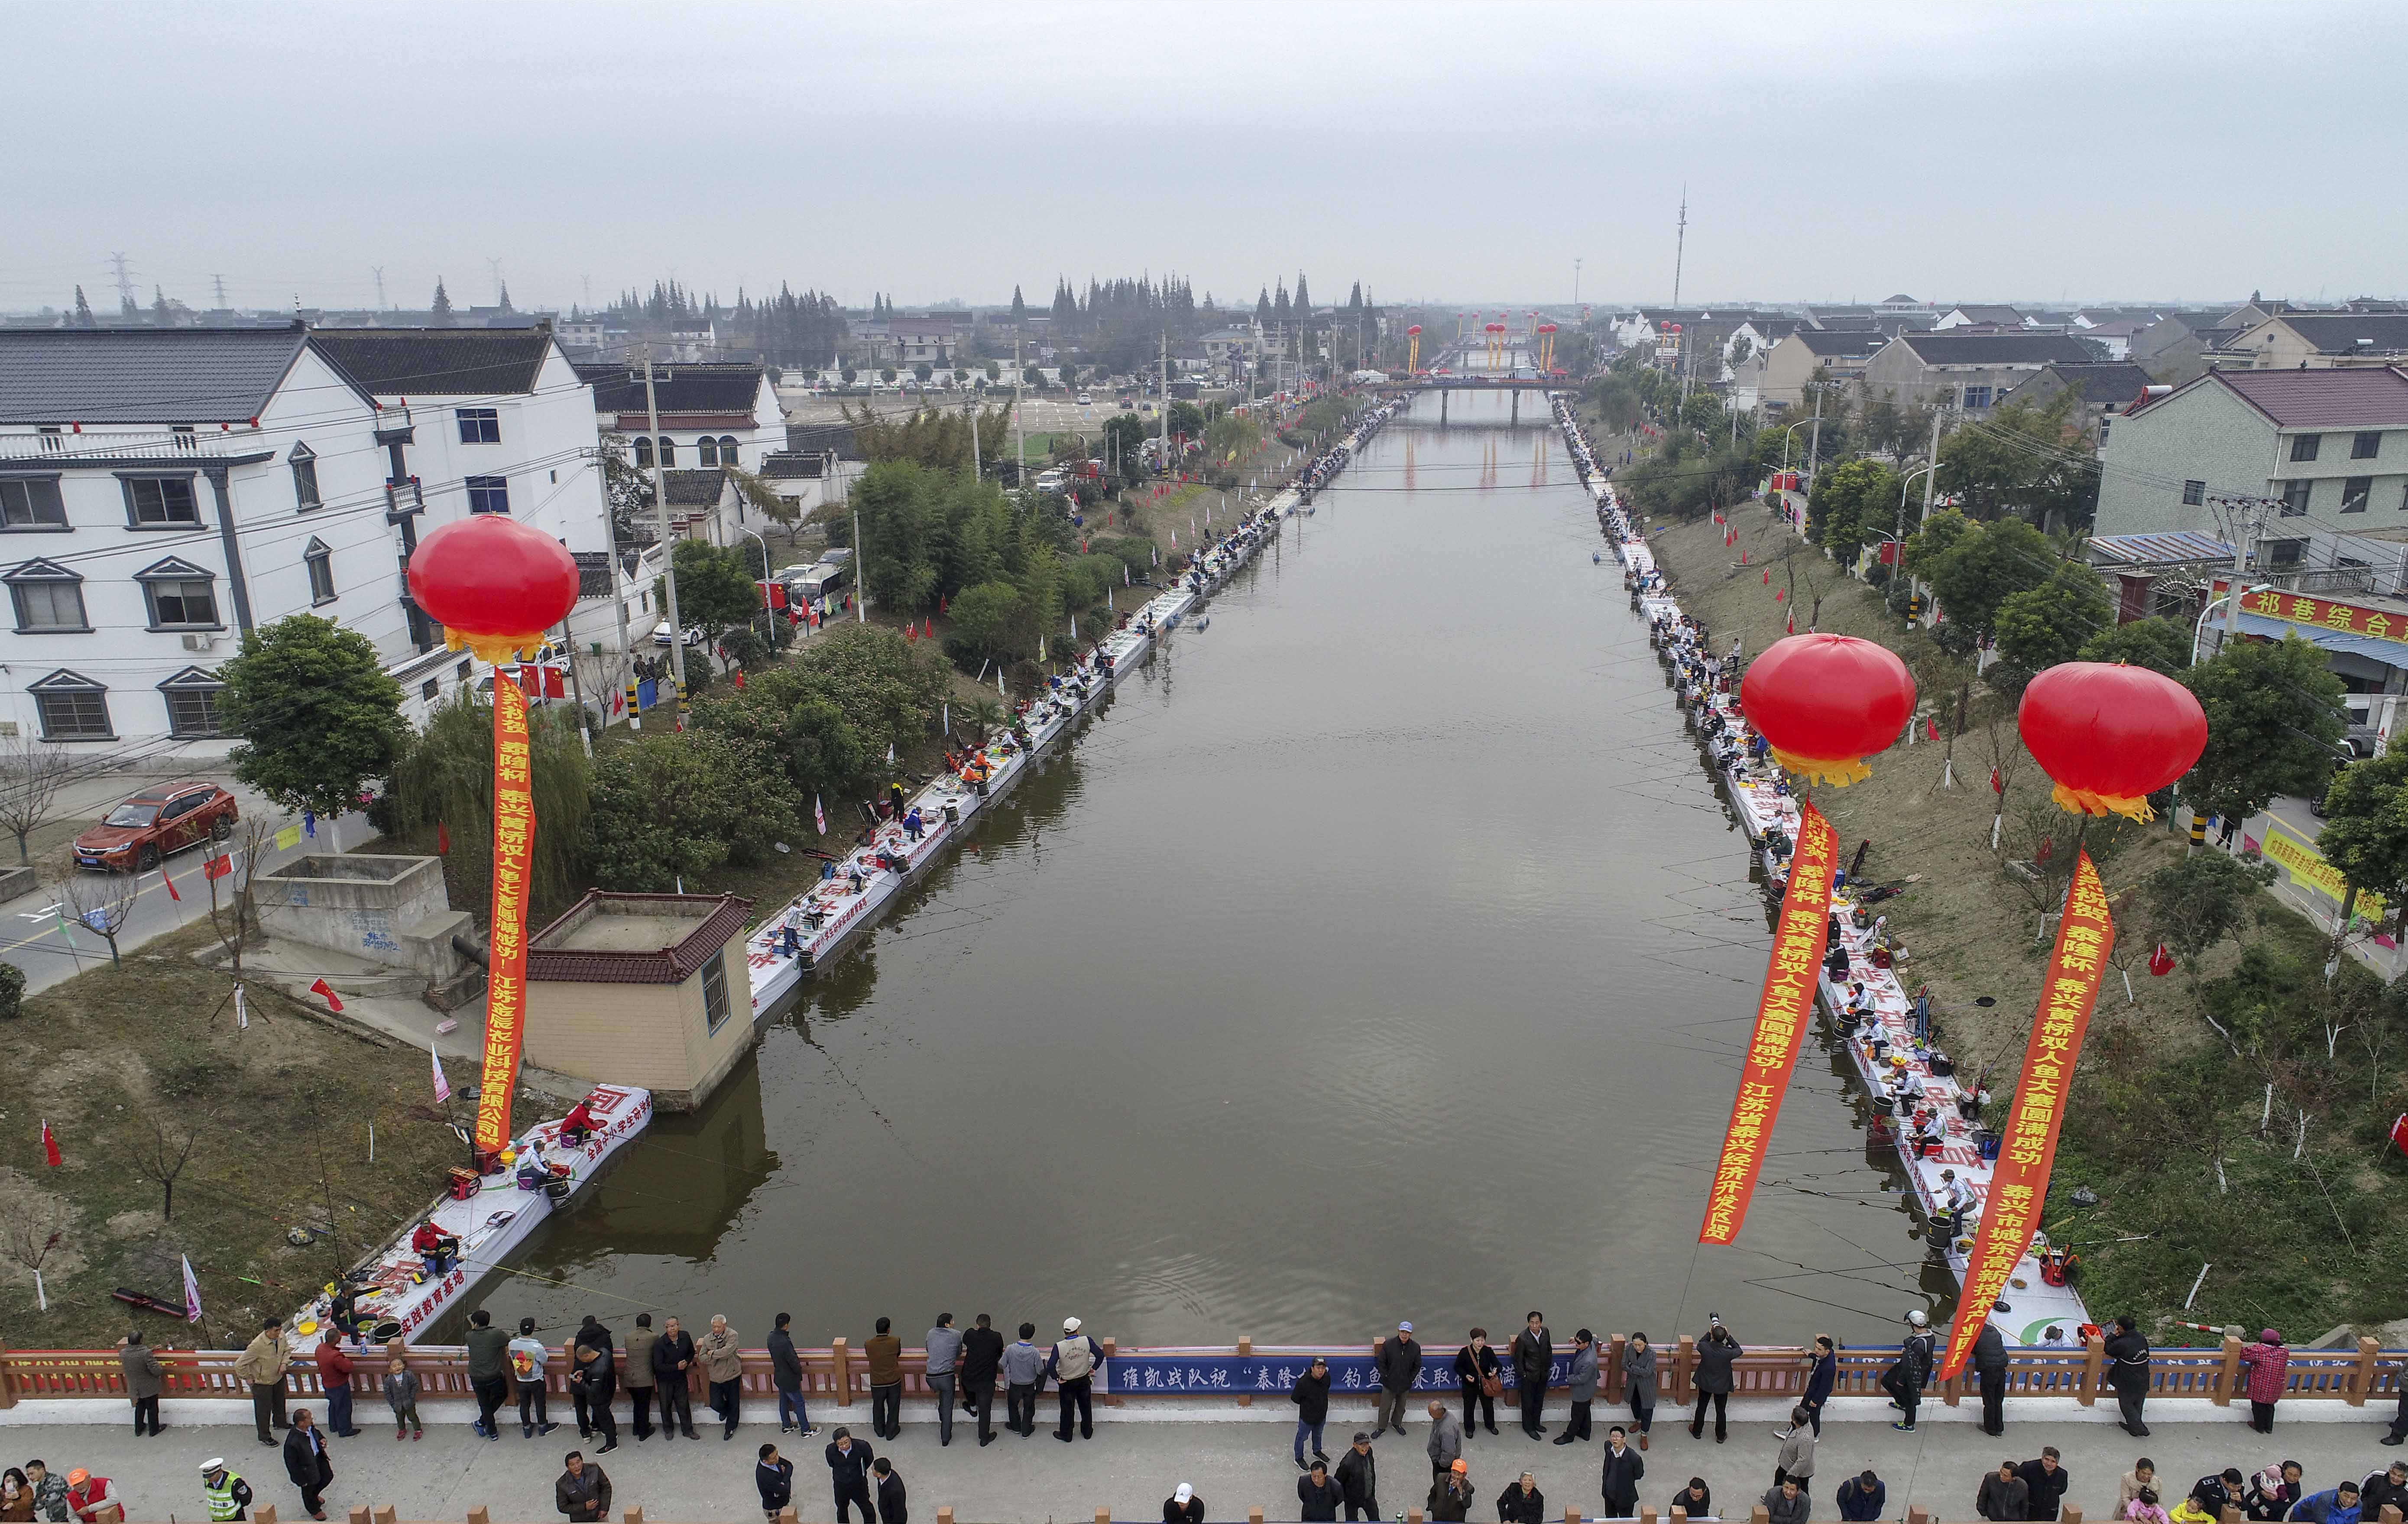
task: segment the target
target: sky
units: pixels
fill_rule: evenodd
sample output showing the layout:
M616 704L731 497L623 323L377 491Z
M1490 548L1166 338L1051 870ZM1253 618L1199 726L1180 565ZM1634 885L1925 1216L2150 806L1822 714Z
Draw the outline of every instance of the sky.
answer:
M787 283L859 303L1047 300L1055 280L1177 271L1226 305L1302 269L1325 305L1360 280L1376 300L1569 302L1663 304L1673 295L1677 209L1687 194L1684 301L1924 299L2034 301L2402 295L2408 122L2394 108L2408 37L2393 5L1789 4L1048 4L384 3L95 5L0 0L11 60L0 122L7 237L0 239L0 309L116 303L111 255L122 252L146 305L154 285L187 304L265 307L374 305L425 305L438 277L457 305L493 301L494 266L519 307L573 304L669 277L725 299Z

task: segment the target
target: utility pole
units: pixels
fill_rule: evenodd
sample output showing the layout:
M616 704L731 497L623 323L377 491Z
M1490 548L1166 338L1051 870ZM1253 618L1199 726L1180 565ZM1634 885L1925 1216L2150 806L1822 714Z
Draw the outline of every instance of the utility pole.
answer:
M652 479L655 503L656 528L662 554L662 576L665 588L666 613L669 623L673 677L677 692L677 716L681 726L686 712L688 693L682 623L679 611L673 567L673 543L662 467L656 390L650 341L646 343L644 376L651 441Z
M1922 516L1917 525L1928 520L1935 499L1937 467L1937 453L1941 438L1942 414L1935 408L1926 481Z
M1816 391L1816 404L1813 427L1810 433L1810 456L1807 476L1811 485L1816 470L1819 458L1819 422L1826 389L1818 387Z
M1676 232L1676 266L1672 300L1672 304L1677 312L1681 288L1685 239L1685 182L1682 191L1679 217Z
M1020 340L1015 339L1013 418L1015 422L1017 467L1015 485L1023 490L1026 487L1025 410L1023 403L1025 381Z
M2236 548L2224 623L2224 636L2219 645L2219 652L2231 649L2238 635L2242 598L2255 535L2262 525L2263 502L2252 502L2243 510L2248 517L2235 516Z
M1168 334L1166 329L1161 341L1160 381L1160 410L1158 418L1159 452L1158 467L1168 476L1169 467L1168 416L1169 397L1168 387Z

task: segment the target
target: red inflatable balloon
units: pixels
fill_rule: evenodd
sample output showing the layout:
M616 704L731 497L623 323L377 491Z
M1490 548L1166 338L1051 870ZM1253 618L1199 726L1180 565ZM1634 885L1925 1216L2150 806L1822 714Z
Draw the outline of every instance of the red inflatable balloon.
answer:
M2055 782L2054 799L2068 812L2098 815L2112 812L2144 821L2152 816L2144 797L2182 777L2198 760L2208 738L2207 721L2198 700L2186 686L2150 669L2120 663L2068 662L2043 669L2027 685L2018 712L2018 731L2036 762Z
M544 642L546 631L565 619L578 598L579 570L570 554L553 538L503 514L477 514L436 528L412 552L406 577L411 597L425 612L444 626L449 649L467 648L482 660L497 664Z
M1862 758L1887 749L1898 738L1914 710L1916 690L1911 674L1897 654L1871 641L1834 634L1809 633L1778 640L1747 667L1741 687L1741 707L1749 723L1766 737L1776 761L1790 771L1842 786L1870 775Z

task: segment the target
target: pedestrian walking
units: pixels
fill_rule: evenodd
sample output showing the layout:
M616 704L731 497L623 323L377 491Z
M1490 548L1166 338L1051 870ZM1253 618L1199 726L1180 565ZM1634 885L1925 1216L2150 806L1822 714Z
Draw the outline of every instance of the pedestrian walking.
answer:
M863 1346L871 1388L873 1436L889 1441L899 1436L899 1413L902 1387L901 1339L892 1333L892 1319L882 1316L876 1320L874 1334Z
M1544 1495L1537 1487L1534 1474L1525 1470L1515 1483L1510 1485L1499 1494L1496 1503L1500 1524L1547 1524Z
M1343 1491L1329 1475L1326 1462L1316 1459L1297 1482L1298 1517L1305 1524L1336 1524L1343 1499Z
M1842 1482L1836 1492L1836 1501L1841 1519L1847 1524L1872 1524L1881 1518L1885 1505L1885 1485L1873 1470L1870 1468Z
M1431 1462L1434 1480L1441 1478L1462 1457L1464 1435L1462 1428L1442 1402L1433 1401L1426 1405L1430 1423L1430 1433L1425 1446Z
M548 1434L559 1427L547 1417L548 1348L536 1334L536 1319L524 1316L520 1322L518 1335L509 1342L508 1351L523 1438L533 1439L538 1431ZM590 1437L589 1424L580 1421L580 1437Z
M413 1440L423 1439L423 1426L418 1414L417 1404L421 1390L421 1381L415 1373L408 1370L403 1358L396 1356L390 1359L381 1385L384 1396L394 1415L396 1442L403 1440L406 1434Z
M681 1327L678 1317L667 1316L652 1348L652 1367L659 1406L660 1423L666 1444L681 1435L688 1440L695 1439L691 1408L691 1373L697 1357L695 1339Z
M1541 1420L1545 1394L1552 1373L1553 1339L1541 1313L1534 1310L1526 1315L1525 1328L1512 1339L1510 1349L1517 1380L1517 1393L1521 1413L1521 1425L1526 1436L1534 1440L1547 1433Z
M1809 1517L1811 1505L1801 1488L1794 1480L1769 1489L1761 1501L1769 1515L1769 1524L1805 1524Z
M961 1406L976 1417L980 1445L993 1443L992 1408L1005 1343L1000 1332L993 1328L990 1315L982 1313L977 1315L973 1328L965 1334L958 1365Z
M1061 1415L1054 1437L1068 1444L1073 1438L1070 1428L1074 1406L1078 1415L1080 1437L1093 1438L1092 1413L1092 1390L1095 1373L1102 1365L1103 1352L1092 1338L1082 1333L1080 1318L1073 1316L1065 1318L1062 1339L1056 1342L1046 1362L1045 1374L1055 1380Z
M1381 1517L1377 1486L1376 1462L1369 1432L1357 1431L1347 1453L1340 1459L1336 1473L1349 1524L1366 1517L1377 1524Z
M1606 1517L1627 1517L1635 1516L1639 1505L1639 1484L1645 1474L1644 1459L1628 1445L1627 1431L1621 1425L1609 1428L1601 1466L1601 1494Z
M2039 1457L2022 1463L2017 1469L2018 1477L2025 1483L2028 1496L2027 1519L2038 1521L2057 1519L2070 1482L2070 1474L2062 1465L2058 1450L2053 1446L2043 1446ZM2242 1500L2236 1495L2231 1501L2237 1504Z
M1173 1492L1163 1503L1162 1517L1164 1524L1203 1524L1205 1510L1203 1501L1195 1492L1191 1484L1182 1481L1176 1486Z
M63 1476L50 1473L39 1458L28 1459L24 1469L33 1492L35 1506L46 1524L64 1524L68 1517L66 1500L69 1486Z
M620 1363L619 1379L628 1391L632 1410L634 1437L640 1443L650 1438L652 1431L652 1411L656 1384L653 1356L659 1335L653 1330L651 1312L638 1314Z
M2115 1331L2104 1343L2103 1353L2109 1362L2108 1378L2116 1393L2122 1429L2132 1437L2148 1436L2143 1412L2149 1380L2151 1350L2146 1337L2139 1332L2131 1315L2119 1315L2114 1321Z
M2003 1435L2003 1403L2009 1362L2003 1336L1997 1325L1985 1319L1970 1356L1977 1375L1981 1405L1981 1423L1984 1433L1995 1437Z
M574 1346L573 1357L576 1363L568 1380L580 1431L599 1435L604 1441L596 1454L608 1454L619 1447L612 1402L616 1388L616 1358L612 1349L605 1344L586 1344Z
M1373 1437L1393 1428L1400 1434L1405 1432L1404 1410L1408 1395L1422 1368L1422 1349L1412 1336L1412 1323L1400 1320L1396 1334L1382 1342L1375 1353L1374 1367L1382 1386Z
M134 1432L137 1438L159 1433L159 1401L164 1388L165 1370L156 1354L145 1344L143 1332L139 1329L130 1331L119 1344L122 1371L133 1410Z
M1434 1478L1426 1502L1427 1517L1435 1524L1457 1524L1467 1519L1473 1502L1473 1492L1468 1474L1468 1462L1457 1458L1448 1471Z
M555 1509L571 1524L604 1524L609 1515L612 1494L611 1482L599 1463L588 1462L580 1452L572 1450L565 1458L565 1471L555 1481Z
M775 1524L781 1512L792 1502L794 1467L792 1462L781 1456L774 1444L765 1443L759 1448L754 1478L767 1524Z
M1032 1343L1036 1325L1025 1321L1018 1326L1018 1341L1005 1349L1001 1363L1007 1388L1007 1427L1025 1438L1035 1434L1037 1397L1044 1378L1046 1351Z
M1695 1348L1696 1367L1692 1380L1698 1399L1689 1430L1692 1438L1700 1437L1709 1403L1713 1407L1716 1444L1727 1441L1727 1402L1734 1385L1733 1365L1744 1349L1716 1316L1710 1315L1710 1328Z
M466 1335L467 1373L478 1407L479 1416L472 1427L474 1432L488 1440L498 1440L495 1416L509 1396L509 1334L493 1325L490 1311L480 1308L470 1315L470 1326Z
M1291 1402L1298 1409L1292 1455L1299 1471L1309 1471L1307 1448L1315 1459L1327 1460L1323 1448L1323 1435L1327 1415L1330 1382L1327 1361L1317 1355L1291 1388Z
M2288 1355L2275 1330L2262 1330L2257 1344L2241 1346L2239 1357L2248 1368L2246 1388L2252 1428L2260 1433L2272 1432L2275 1407L2286 1388Z
M1553 1442L1560 1445L1591 1439L1591 1411L1598 1382L1598 1357L1594 1335L1588 1329L1583 1328L1575 1331L1573 1351L1568 1373L1570 1405L1566 1431Z
M1821 1415L1836 1387L1836 1344L1829 1335L1817 1335L1806 1359L1809 1369L1804 1393L1799 1405L1807 1413L1807 1421L1819 1440Z
M234 1365L236 1378L246 1383L252 1396L257 1442L265 1446L277 1444L270 1431L286 1427L286 1375L292 1355L278 1319L265 1318L260 1332L251 1339Z
M1784 1436L1777 1455L1773 1480L1776 1486L1788 1479L1799 1482L1800 1493L1808 1493L1815 1464L1814 1458L1819 1436L1811 1425L1811 1416L1802 1404L1793 1410L1789 1430Z
M300 1491L303 1508L315 1520L326 1519L322 1494L335 1477L323 1436L315 1424L309 1408L294 1408L283 1446L283 1458L288 1476Z
M881 1456L873 1463L875 1488L880 1524L908 1524L908 1504L905 1485L901 1475L895 1470L889 1458Z
M1931 1373L1933 1344L1927 1314L1916 1308L1906 1315L1906 1333L1899 1356L1881 1378L1882 1388L1890 1393L1890 1405L1901 1411L1901 1419L1893 1422L1892 1429L1911 1433L1915 1430L1917 1405Z
M941 1312L924 1340L924 1377L935 1398L939 1429L940 1446L950 1446L956 1393L956 1376L964 1335L953 1327L953 1314Z
M229 1468L223 1458L212 1458L201 1462L205 1502L212 1524L224 1524L248 1518L248 1510L253 1501L253 1493L246 1480ZM22 1481L22 1474L12 1468L7 1474L9 1478ZM32 1517L29 1494L27 1507L22 1516L25 1520ZM0 1517L8 1517L4 1506L0 1507Z
M1994 1521L2024 1520L2029 1504L2028 1488L2017 1474L2016 1461L2002 1460L1996 1471L1985 1475L1976 1491L1975 1509L1978 1517Z
M739 1336L722 1315L713 1315L709 1329L695 1347L708 1382L710 1405L724 1422L723 1442L732 1441L739 1424L742 1367Z
M837 1524L849 1524L849 1508L856 1506L862 1511L863 1524L879 1524L870 1495L869 1481L873 1455L868 1445L854 1441L848 1428L839 1425L834 1431L832 1440L825 1449L825 1458L831 1472Z
M1638 1434L1637 1443L1641 1451L1649 1449L1649 1435L1657 1396L1657 1356L1643 1331L1634 1330L1627 1340L1622 1359L1626 1396Z
M1466 1344L1459 1349L1453 1364L1462 1399L1462 1428L1467 1440L1477 1431L1474 1409L1477 1402L1488 1434L1497 1435L1496 1399L1501 1392L1501 1364L1494 1349L1489 1345L1485 1329L1477 1327L1470 1329Z
M794 1428L800 1428L806 1439L817 1432L809 1425L805 1394L805 1372L789 1330L792 1315L782 1312L776 1315L774 1327L766 1345L771 1361L773 1384L779 1395L778 1410L781 1435Z

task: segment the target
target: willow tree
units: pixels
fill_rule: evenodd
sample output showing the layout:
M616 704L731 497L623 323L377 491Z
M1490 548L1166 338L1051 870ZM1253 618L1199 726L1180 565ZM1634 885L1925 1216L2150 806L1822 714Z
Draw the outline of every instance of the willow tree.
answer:
M437 710L393 771L391 794L394 829L422 835L439 829L449 841L446 869L452 903L482 917L490 913L493 793L493 710L484 697L466 693ZM564 907L584 885L580 846L590 807L593 768L579 740L573 707L539 705L529 712L530 780L537 824L530 898L538 913Z

